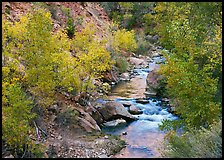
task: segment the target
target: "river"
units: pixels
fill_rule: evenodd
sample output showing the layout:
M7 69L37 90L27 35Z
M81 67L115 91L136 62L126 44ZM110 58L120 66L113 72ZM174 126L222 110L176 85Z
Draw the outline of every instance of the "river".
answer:
M120 151L120 152L113 156L115 158L157 158L161 156L158 150L160 143L163 139L165 134L163 131L159 130L159 126L163 119L175 120L177 117L168 112L166 108L160 106L160 100L156 98L148 98L149 103L145 104L137 103L135 99L145 97L144 93L146 88L146 78L149 72L158 67L159 67L158 61L164 61L163 57L154 57L150 63L148 68L144 69L134 69L134 73L137 75L129 81L123 81L116 85L112 90L108 97L109 100L114 100L118 102L128 102L135 105L135 106L143 111L143 113L138 115L132 115L139 119L130 123L123 124L115 127L103 127L102 131L108 134L117 135L121 135L121 138L124 139L127 144L127 146ZM124 135L121 133L125 132L128 134Z

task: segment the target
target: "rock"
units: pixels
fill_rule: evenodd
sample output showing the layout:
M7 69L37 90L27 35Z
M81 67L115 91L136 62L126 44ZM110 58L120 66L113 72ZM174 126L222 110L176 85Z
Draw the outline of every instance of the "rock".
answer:
M16 158L14 156L10 154L9 156L3 157L6 158Z
M100 130L100 128L97 128L93 126L90 122L83 118L79 117L78 118L80 126L82 126L85 130L86 131L90 133L91 132L92 132L96 130Z
M127 135L127 132L122 132L122 135Z
M156 102L156 99L153 99L152 102Z
M91 117L89 113L85 112L81 107L74 107L74 109L78 111L80 114L80 116L78 118L79 122L78 120L79 125L83 127L87 132L97 131L101 131L101 130L96 121Z
M159 36L157 34L152 37L153 41L157 42L159 40Z
M134 105L132 105L130 106L128 111L132 114L142 114L144 112L140 110Z
M112 120L121 118L126 120L127 121L132 121L137 119L129 113L121 103L116 102L112 101L113 102L108 102L106 103L101 107L97 109L101 114L102 115L104 120L109 121L107 120Z
M149 100L144 99L140 98L141 99L136 99L137 104L138 103L145 104L149 103Z
M150 36L152 35L147 35L145 39L148 41L153 44L157 42L159 38L159 36L158 35Z
M150 54L151 56L152 57L158 57L162 55L159 51L155 50L153 52L152 50Z
M161 46L157 46L157 47L158 50L162 50L164 48Z
M128 61L133 65L138 66L143 65L147 65L147 64L146 60L134 57L130 57L129 59L128 57Z
M48 108L48 111L50 111L56 114L57 114L59 110L59 106L56 104L53 105Z
M58 138L60 141L62 138L62 136L59 135Z
M132 104L129 102L122 102L122 105L125 107L130 107Z
M169 99L167 98L162 98L162 102L164 102L168 104L169 103Z
M102 154L97 157L99 158L107 158L109 157L105 154Z
M176 115L175 111L176 113L175 108L175 107L170 106L167 110L169 112L175 115Z
M110 138L106 135L106 136L103 137L106 139Z
M93 119L95 120L98 125L101 125L103 122L103 117L102 116L97 109L91 106L89 106L86 108L86 112L90 114Z
M112 70L108 72L103 75L103 81L106 82L116 82L116 84L119 80L117 72L113 70Z
M149 74L148 74L146 79L147 87L148 87L147 90L148 92L153 93L157 93L157 91L160 87L159 81L162 80L163 76L157 73L156 70L152 70L154 71L149 72Z
M157 94L154 92L144 92L144 93L147 98L152 97L156 97Z
M152 36L150 35L148 35L144 38L148 41L151 41L152 40Z
M130 79L129 73L125 72L127 73L122 73L120 77L120 80L127 81L131 80Z
M127 122L123 119L118 119L110 121L109 121L105 123L102 124L105 126L110 127L114 127L119 125L122 124L126 123Z

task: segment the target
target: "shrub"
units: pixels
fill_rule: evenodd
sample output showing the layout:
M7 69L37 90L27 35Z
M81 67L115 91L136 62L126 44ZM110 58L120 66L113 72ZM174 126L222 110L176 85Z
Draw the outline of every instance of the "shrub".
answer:
M124 29L120 29L122 30L118 30L114 32L113 33L113 40L112 44L113 48L117 51L123 50L128 51L135 51L137 47L137 45L135 39L135 34L133 30L131 31L127 31Z
M161 152L163 157L176 158L221 158L222 156L222 122L221 120L217 122L215 122L211 125L210 125L209 129L202 128L199 130L194 130L187 132L181 136L177 136L174 132L170 132L166 137L162 147L161 148Z
M126 58L121 57L117 57L115 60L115 65L118 69L119 73L123 73L127 71L128 67L128 63L126 59Z
M49 10L51 14L53 19L58 20L57 13L57 9L55 8L57 8L56 4L48 4L50 5L46 5L46 6Z
M34 130L29 124L34 117L35 116L31 111L32 105L33 105L31 100L27 99L26 95L22 90L21 86L18 84L10 84L5 88L5 95L7 98L7 103L3 104L2 115L2 129L3 133L2 137L5 142L12 152L12 154L16 157L30 157L32 156L27 153L31 152L33 158L34 157L41 157L44 151L40 149L44 147L41 145L35 144L32 139L31 141L30 133L35 134Z
M73 108L69 106L68 106L66 110L58 114L57 119L56 117L56 122L63 126L71 126L72 124L76 124L78 119L76 118L79 116L79 112Z
M142 33L137 34L136 38L137 44L137 48L136 53L140 55L148 55L149 51L152 46L152 44L151 44L145 40L145 36L144 33L140 32Z
M69 17L67 21L67 29L66 27L68 37L71 38L73 38L75 32L74 21L72 17Z

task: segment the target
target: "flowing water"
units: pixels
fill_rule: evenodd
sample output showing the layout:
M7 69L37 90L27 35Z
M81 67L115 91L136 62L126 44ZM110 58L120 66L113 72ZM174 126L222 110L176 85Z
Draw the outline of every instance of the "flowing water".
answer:
M108 97L110 100L114 100L118 102L128 102L135 105L138 108L144 112L138 115L132 115L139 119L130 123L124 124L114 127L106 127L102 128L102 131L109 134L117 135L121 135L122 139L126 140L127 146L124 148L117 154L113 157L120 158L153 158L160 157L160 154L158 150L159 144L163 140L165 133L159 129L158 125L161 124L162 120L165 119L173 120L177 119L177 117L168 112L166 108L162 107L159 105L161 101L155 98L148 98L149 103L145 104L137 103L135 99L145 97L144 94L146 86L146 78L148 73L159 66L155 61L164 60L160 57L153 58L153 62L149 63L149 68L145 69L135 69L136 76L127 82L122 82L117 85L112 90ZM122 135L123 132L127 132L127 135Z

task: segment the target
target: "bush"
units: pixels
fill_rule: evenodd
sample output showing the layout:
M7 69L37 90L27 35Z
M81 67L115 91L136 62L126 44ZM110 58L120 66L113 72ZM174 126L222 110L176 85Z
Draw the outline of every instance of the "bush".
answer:
M33 129L29 124L34 117L35 116L31 111L32 105L32 101L27 99L26 95L22 90L21 86L17 84L10 84L12 85L7 85L6 90L5 96L7 97L7 102L4 106L2 112L2 129L3 133L2 137L6 144L12 152L12 154L16 157L41 157L43 152L43 151L40 149L44 147L41 145L34 144L29 135L31 133L35 134ZM32 155L28 154L31 153Z
M73 108L69 106L68 107L64 112L58 114L57 119L56 117L56 122L60 124L62 126L70 126L77 123L78 119L76 118L79 116L79 112Z
M121 30L114 31L113 34L113 38L112 47L117 51L123 50L128 51L135 51L137 49L137 45L135 39L135 34L133 30L131 31L126 31L125 29L121 29Z
M72 17L69 17L67 21L67 29L66 27L68 37L72 39L74 35L75 32L74 21Z
M46 6L49 10L51 14L53 19L58 20L57 13L57 9L55 8L57 8L56 4L49 4L51 5L46 5Z
M118 57L114 60L116 61L115 65L118 69L119 73L123 73L127 71L128 67L128 63L126 59L127 58L120 57Z
M148 55L149 51L152 46L150 43L145 40L145 36L144 33L139 33L136 37L137 44L137 48L136 53L140 55Z
M202 128L199 130L192 130L188 132L187 132L181 136L177 136L174 132L170 132L165 138L165 142L164 140L163 145L161 148L161 152L163 157L176 158L221 158L222 156L222 122L221 120L213 123L208 129Z

